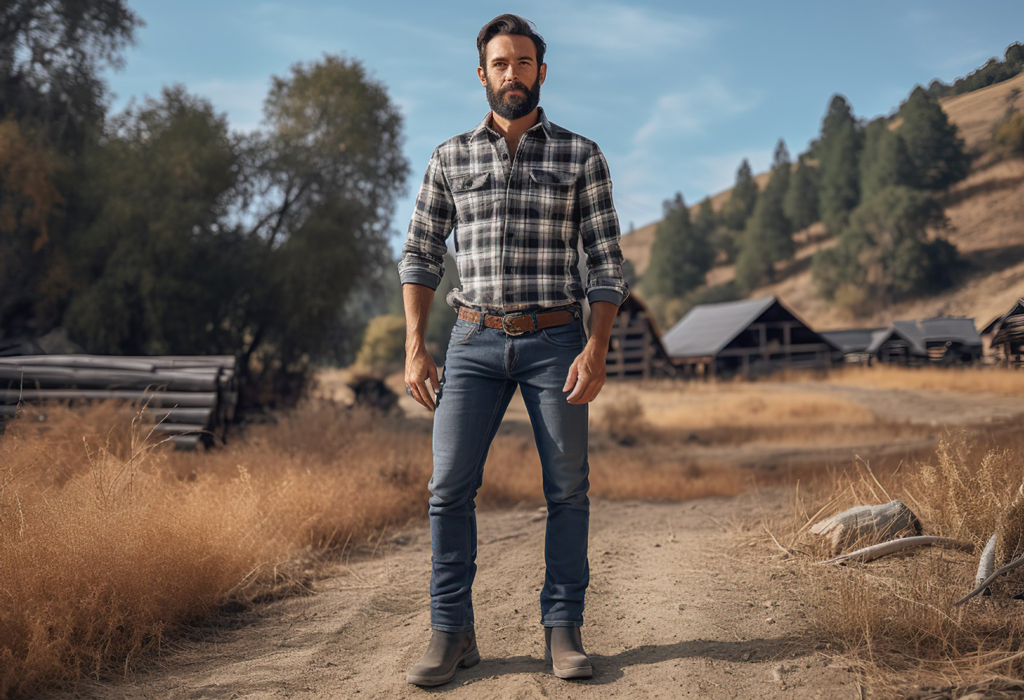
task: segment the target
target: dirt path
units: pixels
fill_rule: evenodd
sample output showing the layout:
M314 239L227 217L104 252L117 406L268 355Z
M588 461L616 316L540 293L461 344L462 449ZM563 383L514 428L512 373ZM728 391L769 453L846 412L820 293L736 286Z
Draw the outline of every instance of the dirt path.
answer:
M544 697L859 698L853 674L828 662L806 630L805 603L789 590L791 573L783 563L771 562L762 545L743 546L742 527L785 507L783 491L683 503L595 502L592 509L591 582L583 637L596 667L593 680L566 682L554 677L543 660L543 634L539 622L538 592L542 581L543 514L534 508L480 512L480 565L474 598L482 663L460 673L453 683L430 692L405 684L404 670L418 659L428 639L429 532L420 525L385 539L374 555L355 559L316 585L317 595L281 600L230 618L164 657L161 668L123 683L81 689L78 698L379 698L422 697L436 691L454 698L537 698Z

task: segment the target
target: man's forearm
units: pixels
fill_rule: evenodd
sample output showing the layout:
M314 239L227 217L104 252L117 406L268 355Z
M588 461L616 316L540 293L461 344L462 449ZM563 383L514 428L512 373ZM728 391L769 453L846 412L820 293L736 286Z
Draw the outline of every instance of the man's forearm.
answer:
M406 347L407 353L423 347L425 343L425 336L430 309L435 292L431 287L413 283L402 284L407 333L406 338Z
M592 343L603 352L607 353L612 329L618 309L617 305L607 301L592 301L590 305L590 338L588 343Z

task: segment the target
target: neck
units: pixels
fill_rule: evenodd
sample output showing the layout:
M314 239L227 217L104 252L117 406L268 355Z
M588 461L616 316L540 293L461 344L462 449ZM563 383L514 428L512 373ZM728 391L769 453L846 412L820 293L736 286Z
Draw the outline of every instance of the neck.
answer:
M493 129L507 141L513 150L523 133L536 124L539 120L539 106L526 115L514 120L510 120L500 116L491 110L491 124Z

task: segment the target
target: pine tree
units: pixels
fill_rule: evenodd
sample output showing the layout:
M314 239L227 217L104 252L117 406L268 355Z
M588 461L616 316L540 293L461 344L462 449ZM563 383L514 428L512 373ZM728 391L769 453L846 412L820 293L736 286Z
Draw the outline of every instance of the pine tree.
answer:
M745 227L747 218L752 214L758 194L758 187L753 178L752 170L748 160L744 159L738 169L735 184L729 199L724 206L722 212L722 220L726 227L735 231L742 231Z
M916 175L916 186L924 189L942 190L964 178L969 170L969 158L966 153L963 139L958 135L957 127L950 122L936 99L918 85L901 106L899 114L903 121L899 131L906 143L906 147L913 164Z
M915 169L908 152L906 144L901 134L886 128L877 137L871 161L865 162L862 170L861 191L863 199L867 200L886 187L895 186L912 186L915 181Z
M848 219L849 213L859 202L859 179L858 162L862 141L861 131L845 98L838 94L833 97L823 122L821 135L815 149L821 163L820 212L827 227L833 232L838 232Z
M736 279L741 288L748 292L764 281L774 279L774 262L792 258L795 251L792 235L792 226L785 214L783 204L791 178L791 164L785 143L781 138L776 147L770 179L764 191L758 198L752 215L748 220L736 268Z
M671 298L679 297L704 284L707 271L713 262L714 254L708 236L703 233L691 222L689 210L681 194L677 193L674 199L664 202L664 218L658 223L650 255L650 262L643 278L643 286L646 294Z
M806 157L801 156L798 165L791 178L784 202L784 212L795 231L803 230L820 219L818 203L818 169L810 165Z

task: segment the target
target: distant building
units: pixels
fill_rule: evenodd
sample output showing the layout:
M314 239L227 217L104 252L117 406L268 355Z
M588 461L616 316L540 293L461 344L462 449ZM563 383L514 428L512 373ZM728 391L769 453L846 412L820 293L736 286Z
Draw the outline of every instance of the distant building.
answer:
M670 359L661 341L661 333L648 307L640 300L635 291L631 291L629 295L619 307L611 332L606 362L606 377L626 377L643 378L670 377L676 375L676 368Z
M717 376L762 374L781 369L800 368L825 368L842 357L842 350L809 327L775 297L771 296L756 299L700 305L695 307L666 333L661 341L673 361L685 376Z
M871 354L867 351L878 334L887 331L887 326L877 328L865 328L843 329L818 332L825 340L841 350L845 363L870 363Z
M992 354L997 362L1019 367L1024 367L1024 298L1017 301L1007 313L992 322L986 329L991 335L990 345Z
M896 321L888 328L875 333L867 352L877 361L895 364L917 365L927 363L952 364L965 364L977 361L982 355L982 341L972 318L939 317L921 320Z

